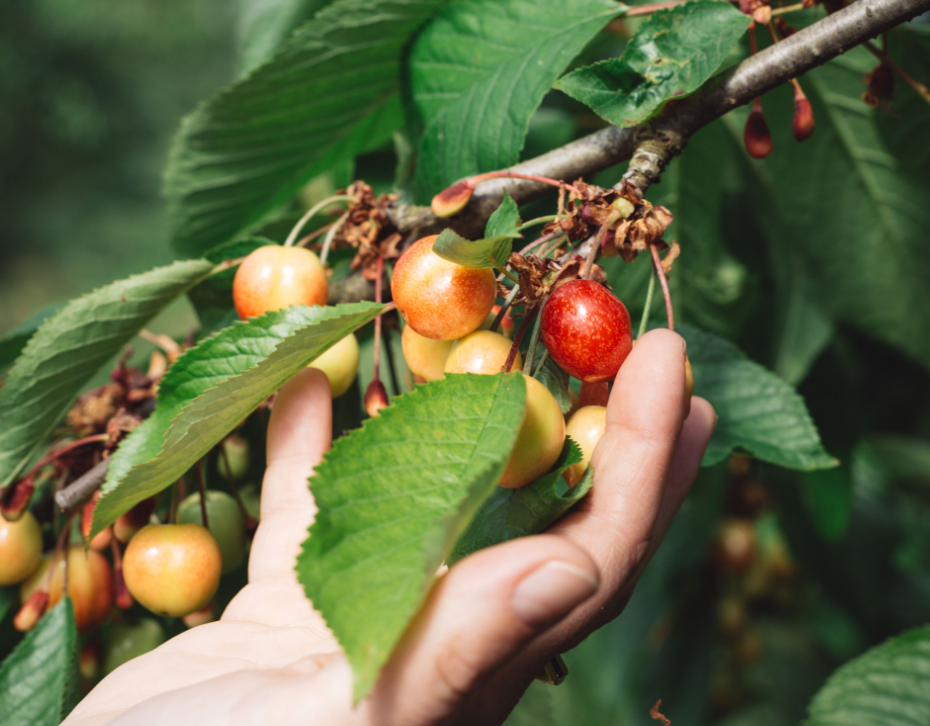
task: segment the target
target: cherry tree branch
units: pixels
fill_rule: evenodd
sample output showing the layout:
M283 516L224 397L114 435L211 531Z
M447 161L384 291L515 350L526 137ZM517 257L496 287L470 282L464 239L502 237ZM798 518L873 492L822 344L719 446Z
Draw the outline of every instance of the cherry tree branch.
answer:
M683 151L689 138L702 127L732 110L900 24L930 10L930 0L858 0L714 77L693 95L667 103L662 113L644 124L628 128L608 127L543 155L511 167L511 171L568 180L590 175L630 159L630 166L624 178L634 183L643 191L658 180L668 162ZM489 216L499 205L505 189L520 205L551 192L551 187L524 179L500 178L482 183L463 212L450 220L438 220L428 208L402 204L393 212L395 222L402 231L452 226L464 236L480 235Z

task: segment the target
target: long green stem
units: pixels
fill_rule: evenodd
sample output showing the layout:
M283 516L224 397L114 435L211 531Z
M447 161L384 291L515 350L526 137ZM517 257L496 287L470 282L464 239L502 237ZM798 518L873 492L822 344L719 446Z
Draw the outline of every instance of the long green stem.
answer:
M516 231L521 232L529 228L554 221L561 217L558 215L550 215L546 216L543 216L526 222L519 226Z
M349 218L348 213L345 213L332 225L324 240L320 255L320 262L325 265L331 246L336 234Z
M505 300L491 325L488 329L492 332L496 332L513 302L520 289L519 286L515 286L510 292L508 296Z
M349 202L353 201L353 197L348 195L335 195L322 201L315 205L303 215L291 231L283 245L288 248L294 244L301 230L310 219L329 205L340 202Z
M538 315L536 319L534 327L528 347L526 360L524 364L523 373L527 375L531 375L536 346L537 344L541 325L542 315ZM542 304L546 304L544 300Z
M650 278L648 286L644 310L638 332L637 339L643 336L646 331L651 310L652 303L657 275L654 267L650 265Z
M516 284L519 285L519 278L504 268L499 266L495 263L494 268L496 269Z

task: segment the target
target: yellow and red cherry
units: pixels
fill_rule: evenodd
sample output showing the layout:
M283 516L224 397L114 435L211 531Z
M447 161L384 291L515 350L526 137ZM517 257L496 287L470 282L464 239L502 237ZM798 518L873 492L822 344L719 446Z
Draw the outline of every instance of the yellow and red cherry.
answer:
M563 448L565 435L565 423L559 404L547 388L535 379L523 374L526 385L526 412L520 428L515 446L502 476L498 483L503 488L519 488L531 483L547 472L559 457Z
M113 592L112 573L107 559L100 553L94 550L85 550L81 544L69 547L67 557L68 593L73 605L76 625L80 632L87 632L94 629L106 619L113 602ZM48 609L54 607L61 599L64 587L65 564L62 558L49 554L44 556L38 568L20 587L21 602L26 603L37 592L43 590L48 582L53 559L55 562L55 569L48 587Z
M468 268L446 260L433 252L433 246L438 236L434 235L420 239L408 248L395 265L391 281L392 296L399 312L413 329L422 336L437 340L456 340L477 329L484 322L494 303L497 285L494 273L489 269Z
M512 346L511 341L501 334L479 329L454 342L445 364L445 373L469 373L491 375L501 372L506 362ZM508 371L520 370L522 366L521 354L517 353Z
M585 382L592 383L613 379L633 347L629 314L624 304L601 285L589 280L575 280L559 287L551 294L542 311L541 334L544 344L555 362L570 375Z
M308 367L316 368L323 371L329 381L333 398L337 398L347 392L356 378L360 357L359 345L354 334L350 334L339 341L310 363Z
M31 575L39 565L42 553L42 538L40 526L31 512L25 510L17 521L9 522L0 515L0 586L5 586L19 584Z
M435 381L444 377L446 361L454 343L452 340L437 340L425 337L417 333L409 324L404 326L401 339L403 354L408 367L412 373L427 381Z
M137 602L158 615L180 617L201 609L212 599L218 587L222 568L222 558L219 546L211 533L200 524L149 525L139 530L127 546L123 560L123 570L127 587Z
M580 448L583 456L582 461L571 466L565 473L566 480L570 486L574 486L581 479L589 465L594 450L604 433L606 425L606 408L602 406L585 406L578 409L569 420L566 426L566 434L576 442Z
M233 280L233 300L237 312L243 320L269 312L297 305L325 305L328 297L328 282L324 267L313 252L301 247L286 247L275 245L270 245L254 250L240 265Z

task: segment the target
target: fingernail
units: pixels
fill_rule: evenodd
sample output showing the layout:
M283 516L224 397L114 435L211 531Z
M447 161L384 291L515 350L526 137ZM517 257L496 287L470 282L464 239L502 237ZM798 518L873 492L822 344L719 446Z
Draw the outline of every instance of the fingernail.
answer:
M525 577L516 588L512 597L512 607L519 617L529 626L535 627L554 620L566 614L578 604L589 597L598 589L598 579L588 572L568 563L560 561L550 561Z

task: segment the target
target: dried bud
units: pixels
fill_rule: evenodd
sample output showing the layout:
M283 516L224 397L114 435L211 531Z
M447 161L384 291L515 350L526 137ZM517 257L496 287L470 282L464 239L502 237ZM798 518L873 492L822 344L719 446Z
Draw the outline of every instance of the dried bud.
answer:
M762 159L768 156L773 148L773 142L770 131L763 114L760 101L757 97L754 103L753 108L747 120L744 132L744 141L746 149L750 156L757 159Z
M90 534L92 527L94 513L97 501L101 494L99 488L93 495L91 499L83 508L81 520L81 529L84 540L86 541ZM112 529L109 527L96 535L89 543L89 547L100 552L110 545L112 538Z
M635 205L630 201L624 197L618 197L611 205L614 209L618 211L620 215L623 219L629 218L635 212Z
M123 610L127 610L133 606L134 600L126 585L123 573L122 562L119 561L114 564L113 575L114 601L118 608Z
M809 138L814 133L815 127L815 119L811 105L800 86L801 85L795 85L794 112L792 127L794 137L797 141L802 142Z
M81 650L79 660L79 670L80 674L84 679L93 680L97 678L99 671L101 650L99 640L94 639L85 643Z
M369 416L374 417L378 416L381 409L389 406L389 400L387 392L383 384L380 379L375 379L369 384L364 397L364 402L365 408Z
M433 197L431 204L431 209L436 216L442 218L452 217L460 212L469 203L475 188L474 182L469 179L464 179L452 185Z
M16 483L7 494L3 503L0 507L0 514L7 522L15 522L19 520L28 507L35 489L32 477L28 477Z
M766 25L771 22L772 14L771 6L766 4L767 5L761 5L753 11L752 16L755 22Z
M891 68L884 64L880 64L875 67L871 73L867 73L865 77L868 88L862 97L866 104L874 108L879 107L891 101L894 89L894 76Z
M113 529L114 535L118 541L125 543L129 541L136 532L148 523L155 506L155 498L151 497L138 503L130 510L119 517L113 525Z
M27 632L33 629L48 607L49 597L48 593L41 589L34 592L22 607L14 618L13 623L16 630L23 632Z

